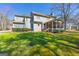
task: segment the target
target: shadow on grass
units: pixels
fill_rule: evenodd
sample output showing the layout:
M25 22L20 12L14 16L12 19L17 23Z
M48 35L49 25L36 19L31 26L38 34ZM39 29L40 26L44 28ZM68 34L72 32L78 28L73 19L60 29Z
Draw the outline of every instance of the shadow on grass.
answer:
M72 50L75 51L73 50L77 51L79 48L74 46L72 46L75 45L78 46L79 42L78 40L75 40L79 38L75 38L70 36L65 35L67 36L63 35L54 35L44 32L29 32L27 33L21 33L17 35L16 36L15 38L11 37L12 38L7 39L5 43L7 43L7 46L6 51L7 51L9 55L15 55L16 56L18 55L21 56L19 55L23 56L21 55L26 56L24 55L29 56L37 55L44 56L50 56L54 55L58 56L63 55L67 55L66 52L70 53L69 55L74 55L72 54L71 53L70 51ZM60 39L61 41L62 42L59 41ZM64 43L67 42L69 43ZM74 44L72 45L69 44Z

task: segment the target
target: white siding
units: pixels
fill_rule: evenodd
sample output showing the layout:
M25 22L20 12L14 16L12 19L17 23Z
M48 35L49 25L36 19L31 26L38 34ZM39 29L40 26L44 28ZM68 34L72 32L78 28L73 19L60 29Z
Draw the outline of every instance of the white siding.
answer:
M21 17L15 17L15 21L18 22L23 22L23 19L25 18Z
M34 16L34 21L41 21L39 16Z
M44 23L52 20L54 18L48 18L40 16L34 16L34 21L36 21Z
M24 28L24 24L13 24L13 28Z
M30 19L31 18L26 18L25 21L25 28L31 28Z
M13 28L31 28L30 20L32 19L28 18L25 18L25 22L24 23L26 24L13 24ZM22 17L15 17L15 20L13 21L18 22L23 22L24 18Z
M34 21L37 21L42 22L47 20L49 18L38 16L34 16Z
M41 31L41 24L33 24L34 26L34 31L39 32L37 31Z

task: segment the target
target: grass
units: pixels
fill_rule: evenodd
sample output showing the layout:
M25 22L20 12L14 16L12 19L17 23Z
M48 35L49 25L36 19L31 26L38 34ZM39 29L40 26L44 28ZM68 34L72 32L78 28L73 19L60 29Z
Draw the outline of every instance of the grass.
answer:
M24 56L79 56L79 37L78 34L79 36L79 32L75 33L77 32L67 33L69 32L63 33L55 33L57 34L46 32L35 32L21 33L17 32L19 33L15 32L10 32L12 33L4 33L0 34L0 53L7 53L8 55L17 56L21 56L19 55Z

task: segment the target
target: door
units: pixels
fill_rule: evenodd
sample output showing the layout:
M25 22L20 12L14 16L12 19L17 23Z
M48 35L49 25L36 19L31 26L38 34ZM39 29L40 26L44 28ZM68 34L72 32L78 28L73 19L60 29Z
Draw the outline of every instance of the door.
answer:
M38 32L41 31L41 24L34 24L34 31Z

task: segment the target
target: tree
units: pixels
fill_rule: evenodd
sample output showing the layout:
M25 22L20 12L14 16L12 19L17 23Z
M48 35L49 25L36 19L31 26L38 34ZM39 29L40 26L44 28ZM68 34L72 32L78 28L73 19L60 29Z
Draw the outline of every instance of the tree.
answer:
M7 18L4 14L0 14L0 29L2 30L6 30L7 28L7 22L8 24Z
M64 28L65 32L66 30L67 21L71 20L72 21L71 19L74 18L71 16L74 16L75 12L75 11L79 9L79 4L74 4L66 3L63 3L59 4L53 4L53 7L51 9L51 15L59 16L60 18L64 19Z
M1 9L0 18L0 30L5 30L10 28L10 20L8 19L11 9L11 7L9 6L5 6L5 7Z

